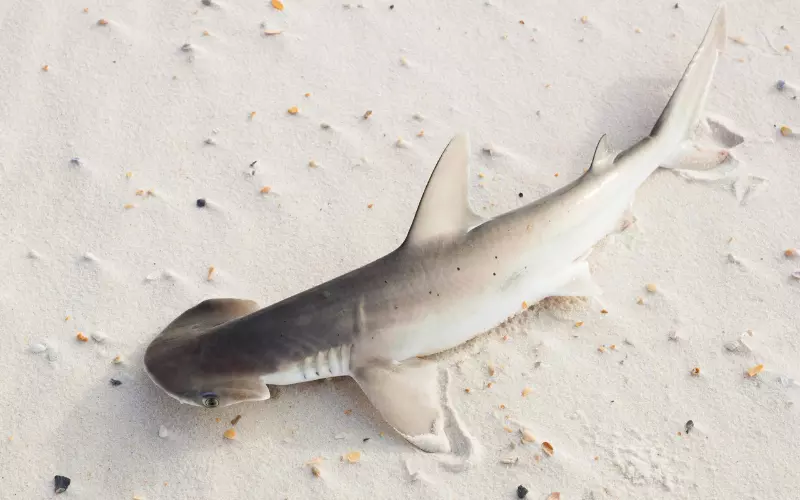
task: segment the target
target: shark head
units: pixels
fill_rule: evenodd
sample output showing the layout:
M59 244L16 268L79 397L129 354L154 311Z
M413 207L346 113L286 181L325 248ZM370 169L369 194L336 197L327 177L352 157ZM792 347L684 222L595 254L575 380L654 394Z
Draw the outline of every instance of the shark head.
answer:
M210 355L214 348L201 340L203 336L216 327L245 315L258 308L254 302L235 299L215 299L204 301L184 313L167 326L148 347L144 356L145 369L152 381L169 395L184 404L213 408L220 408L243 402L269 399L270 392L257 373L247 370L228 360Z

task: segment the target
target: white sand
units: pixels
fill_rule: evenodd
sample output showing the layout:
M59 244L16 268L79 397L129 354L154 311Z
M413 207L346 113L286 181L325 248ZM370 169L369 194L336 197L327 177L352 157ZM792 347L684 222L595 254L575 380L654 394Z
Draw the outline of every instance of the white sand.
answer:
M639 221L631 232L603 243L590 259L604 297L584 310L535 309L442 359L453 374L452 401L483 452L465 473L444 472L433 457L418 452L388 427L350 379L286 387L273 400L212 411L180 405L152 384L141 366L144 347L175 316L205 297L237 296L268 304L380 257L402 241L433 165L452 134L464 130L472 136L473 203L488 215L514 208L572 180L586 167L602 132L620 149L647 133L700 41L715 8L714 0L685 2L561 1L407 1L363 0L363 5L289 0L281 13L264 1L219 0L213 8L194 1L3 0L0 4L0 334L3 409L0 415L0 498L51 498L55 473L73 480L63 499L198 499L513 498L520 483L538 500L557 490L563 499L646 498L790 499L799 497L800 283L789 278L800 262L783 257L784 249L800 245L800 140L778 135L773 125L800 124L798 90L776 91L775 81L800 82L800 3L790 0L729 2L729 34L746 43L731 42L718 67L707 108L746 137L733 152L750 193L742 205L726 183L692 182L660 170L641 187L635 207ZM508 448L524 425L536 436L536 443ZM235 443L221 437L236 414L242 414ZM752 352L730 353L723 345L742 336ZM76 341L76 332L107 334L105 343ZM356 449L364 453L359 464L341 463L340 455ZM323 455L320 479L303 463ZM766 368L754 379L743 373L759 362ZM541 441L553 443L554 457L542 456ZM52 349L39 355L28 351L37 342ZM264 37L261 22L283 34ZM679 435L690 418L696 425L689 435ZM498 151L494 158L480 152L489 143ZM154 189L154 196L136 196L136 189ZM516 466L499 463L506 457L519 457Z

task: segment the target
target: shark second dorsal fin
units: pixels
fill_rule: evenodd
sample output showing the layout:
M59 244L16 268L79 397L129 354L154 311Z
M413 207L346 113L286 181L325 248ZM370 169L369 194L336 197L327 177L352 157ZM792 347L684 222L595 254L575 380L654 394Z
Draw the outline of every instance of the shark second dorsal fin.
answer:
M600 139L597 145L591 164L590 170L594 172L598 172L606 168L612 164L616 154L611 148L606 135L604 134Z
M420 201L417 211L404 245L421 245L434 238L452 236L465 233L483 220L471 209L468 197L469 193L468 174L469 140L467 134L459 134L452 139L444 151L436 165Z

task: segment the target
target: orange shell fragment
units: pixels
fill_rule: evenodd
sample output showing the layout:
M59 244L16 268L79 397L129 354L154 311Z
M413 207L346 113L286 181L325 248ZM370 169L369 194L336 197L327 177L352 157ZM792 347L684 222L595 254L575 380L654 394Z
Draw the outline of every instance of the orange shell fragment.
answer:
M282 2L279 0L271 0L271 3L272 7L280 11L282 11L284 10L284 6Z
M760 373L764 368L764 364L759 364L755 366L748 369L747 372L749 377L754 377Z
M545 453L550 456L553 456L554 452L553 446L548 442L547 443L546 441L542 443L542 448Z

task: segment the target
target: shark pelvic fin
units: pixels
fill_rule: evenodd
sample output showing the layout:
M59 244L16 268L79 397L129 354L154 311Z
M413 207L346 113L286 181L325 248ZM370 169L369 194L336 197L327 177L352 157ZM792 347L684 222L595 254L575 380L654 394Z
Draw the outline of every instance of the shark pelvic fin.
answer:
M414 219L404 245L419 245L436 238L444 236L455 236L466 232L484 220L471 209L469 202L469 185L468 181L469 169L468 161L469 155L469 140L467 134L459 134L452 139L441 156L429 180L421 199Z
M604 134L600 139L597 145L592 161L590 169L591 172L597 172L613 164L613 161L616 155L614 151L611 148L606 135Z
M399 364L375 363L354 369L352 375L372 403L388 423L409 442L423 451L435 453L449 453L451 449L450 441L445 431L445 416L444 407L447 385L440 382L440 376L437 363L415 358Z
M590 273L588 262L584 260L577 260L564 272L564 279L562 282L551 295L554 296L578 296L593 297L602 295L602 290L594 281Z

